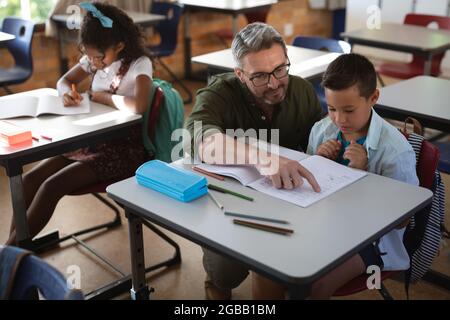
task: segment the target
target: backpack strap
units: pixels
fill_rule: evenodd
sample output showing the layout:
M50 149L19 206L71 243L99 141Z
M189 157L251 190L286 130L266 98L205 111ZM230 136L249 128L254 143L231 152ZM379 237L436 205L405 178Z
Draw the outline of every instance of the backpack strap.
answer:
M156 87L151 107L147 129L148 137L149 135L150 140L153 140L155 136L155 133L157 122L159 118L161 108L163 104L164 95L162 90L160 87Z
M423 140L424 142L424 137L421 135L414 133L412 133L408 135L407 139L409 143L413 149L415 153L416 159L416 168L417 166L419 161L422 148Z
M8 300L10 297L12 292L16 274L23 259L33 253L19 248L9 246L4 247L0 246L0 300Z
M144 146L147 151L152 158L156 156L156 148L153 142L155 135L156 128L160 113L162 105L163 105L164 94L163 90L154 82L154 84L150 94L151 94L151 103L144 114L143 124L142 129L143 140Z
M418 135L423 136L423 127L421 123L416 119L412 117L407 117L404 122L403 130L402 130L404 134L407 134L407 124L412 124L413 126L413 133L417 134Z

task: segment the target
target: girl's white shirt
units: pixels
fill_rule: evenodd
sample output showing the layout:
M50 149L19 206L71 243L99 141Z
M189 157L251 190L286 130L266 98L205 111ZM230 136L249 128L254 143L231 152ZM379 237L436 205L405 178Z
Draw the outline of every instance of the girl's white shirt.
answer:
M136 78L141 75L148 76L151 80L153 71L151 60L146 56L142 56L132 62L128 71L122 80L116 94L118 95L127 96L134 95L136 86ZM92 91L110 91L110 86L119 70L121 65L121 61L115 61L114 63L102 70L98 70L95 74L91 87ZM86 55L80 59L79 63L82 69L87 73L91 73L91 70L89 60Z

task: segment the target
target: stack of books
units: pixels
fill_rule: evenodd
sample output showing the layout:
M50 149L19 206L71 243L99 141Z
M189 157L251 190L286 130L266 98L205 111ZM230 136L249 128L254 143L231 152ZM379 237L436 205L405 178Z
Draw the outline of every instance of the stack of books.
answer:
M0 141L10 146L32 141L32 131L28 130L15 125L4 121L0 121Z

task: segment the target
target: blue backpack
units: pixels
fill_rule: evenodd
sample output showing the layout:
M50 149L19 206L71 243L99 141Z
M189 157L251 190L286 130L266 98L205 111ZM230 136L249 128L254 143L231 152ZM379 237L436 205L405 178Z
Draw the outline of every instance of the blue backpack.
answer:
M184 105L180 95L172 86L170 83L160 79L153 79L153 86L151 94L152 100L150 107L145 111L142 129L144 146L149 154L152 158L167 162L171 162L177 160L171 158L172 150L180 141L172 141L172 134L175 130L183 127L184 119ZM177 155L178 158L183 155Z

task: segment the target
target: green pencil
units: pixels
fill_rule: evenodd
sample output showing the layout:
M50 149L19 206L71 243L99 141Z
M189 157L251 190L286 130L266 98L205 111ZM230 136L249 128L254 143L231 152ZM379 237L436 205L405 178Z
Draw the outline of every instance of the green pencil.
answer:
M254 199L252 198L241 194L224 188L215 185L209 184L208 183L208 188L213 190L228 194L233 195L240 198L250 201L254 201Z

